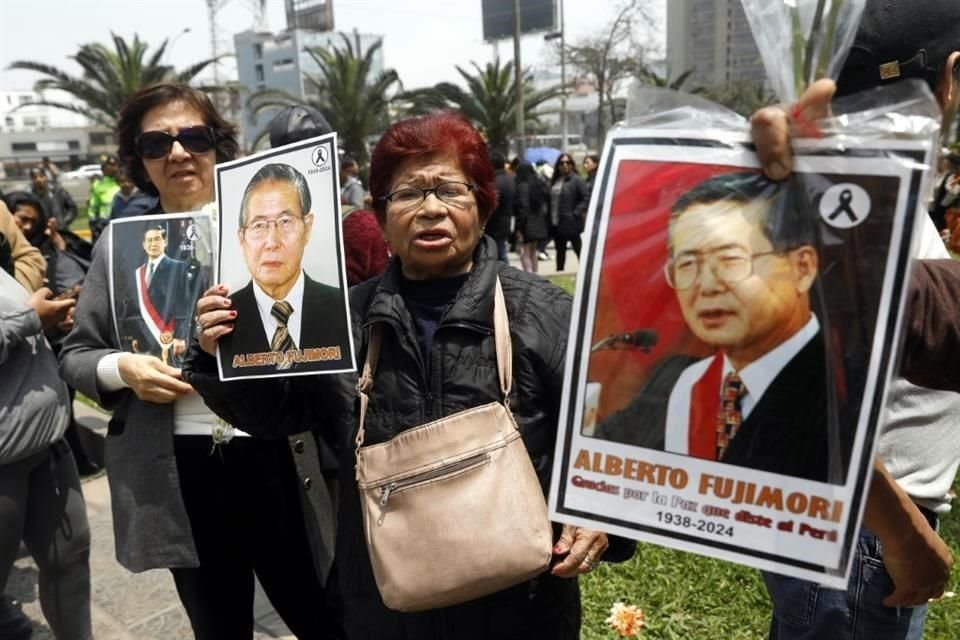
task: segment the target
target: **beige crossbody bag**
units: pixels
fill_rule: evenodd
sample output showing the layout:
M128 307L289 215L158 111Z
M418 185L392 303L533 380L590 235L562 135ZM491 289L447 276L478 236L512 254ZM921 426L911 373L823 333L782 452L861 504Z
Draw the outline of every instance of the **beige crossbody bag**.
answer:
M512 352L506 308L500 283L497 278L494 319L498 371L503 399L403 431L384 443L364 447L364 421L380 347L382 328L374 324L359 386L360 416L356 445L356 474L364 522L364 532L375 579L386 607L409 612L437 608L472 600L533 578L547 569L551 558L552 533L544 495L508 404L512 380Z

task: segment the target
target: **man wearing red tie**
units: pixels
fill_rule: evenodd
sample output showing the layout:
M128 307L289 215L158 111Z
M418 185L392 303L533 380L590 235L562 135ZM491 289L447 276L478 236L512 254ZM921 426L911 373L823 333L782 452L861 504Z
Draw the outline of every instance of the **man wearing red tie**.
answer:
M157 355L167 364L178 366L184 351L189 330L193 297L190 292L196 292L196 273L189 270L186 263L166 256L167 241L165 228L149 224L144 231L143 248L146 255L146 262L137 267L135 275L137 302L144 331L139 332L145 343L137 346L136 351Z
M668 232L669 251L664 275L676 294L686 324L699 339L718 350L715 355L686 367L671 390L666 417L665 450L813 480L843 483L848 459L837 419L829 419L827 396L828 372L820 320L811 310L811 295L818 269L816 218L807 211L789 183L773 183L757 173L747 172L714 176L680 197L672 209Z

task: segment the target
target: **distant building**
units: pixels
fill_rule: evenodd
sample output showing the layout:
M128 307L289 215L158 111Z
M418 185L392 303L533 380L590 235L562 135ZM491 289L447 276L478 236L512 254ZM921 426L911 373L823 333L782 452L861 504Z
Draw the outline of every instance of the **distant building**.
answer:
M72 168L88 162L102 153L116 153L116 143L113 133L101 126L94 124L84 116L67 110L36 104L44 99L67 103L78 103L71 95L57 91L47 91L41 94L33 91L0 91L0 161L8 174L15 176L38 163L45 155L62 168Z
M669 79L673 80L689 69L694 70L685 87L704 87L727 86L732 82L741 81L765 83L766 76L759 53L749 28L747 20L739 0L672 0L667 3L667 60Z
M289 29L278 34L247 31L235 34L234 39L238 78L239 82L251 95L262 89L272 89L284 91L305 101L316 96L316 88L304 78L304 72L314 76L319 75L321 69L305 49L326 48L343 45L343 36L348 37L355 50L366 51L383 38L378 35L357 33L345 34L328 31L314 31L306 29ZM254 121L245 99L242 108L241 126L246 144L250 147L268 125L273 113L265 113ZM382 49L375 54L370 76L375 77L383 70Z
M45 99L65 103L80 104L68 94L56 91L47 91L41 94L33 91L0 91L0 133L41 131L53 128L84 127L91 124L88 118L76 113L48 106L34 104Z

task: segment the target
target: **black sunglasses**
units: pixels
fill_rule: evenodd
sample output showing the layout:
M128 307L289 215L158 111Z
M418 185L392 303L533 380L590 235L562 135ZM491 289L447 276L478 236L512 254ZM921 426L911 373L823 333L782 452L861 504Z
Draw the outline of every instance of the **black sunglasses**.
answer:
M210 127L205 125L198 125L181 129L175 136L163 131L145 131L136 138L136 144L137 154L143 159L161 159L169 154L175 141L180 143L186 150L195 153L205 153L214 148L216 141L214 130Z

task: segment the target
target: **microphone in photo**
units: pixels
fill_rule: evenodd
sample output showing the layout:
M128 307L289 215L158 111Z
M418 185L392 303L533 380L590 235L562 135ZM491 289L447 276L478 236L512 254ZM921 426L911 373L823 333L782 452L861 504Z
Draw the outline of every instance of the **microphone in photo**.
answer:
M655 346L658 340L658 335L656 330L648 328L642 328L633 331L623 332L612 334L592 346L591 352L607 349L613 349L624 346L641 349L645 353L649 353L653 346Z

